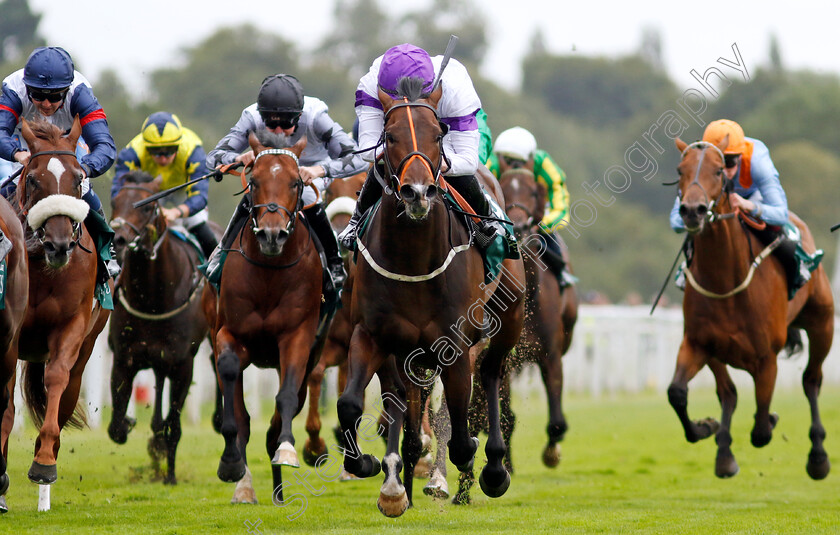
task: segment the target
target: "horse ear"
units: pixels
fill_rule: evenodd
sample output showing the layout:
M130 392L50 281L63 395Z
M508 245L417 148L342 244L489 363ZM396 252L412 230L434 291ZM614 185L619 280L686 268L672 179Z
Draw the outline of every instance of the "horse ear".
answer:
M442 81L434 91L430 94L428 98L428 102L432 107L436 108L442 96Z
M688 145L687 143L683 141L678 137L674 140L676 146L680 153L682 153Z
M77 114L74 118L73 124L67 137L74 149L81 134L81 127L79 115Z
M383 112L387 114L390 109L394 106L395 101L390 95L386 93L380 88L378 91L378 98L383 107Z
M729 144L729 134L725 134L727 135L722 139L720 143L716 145L720 150L723 153L728 146Z
M253 131L249 133L248 141L255 155L265 148L259 141L257 137Z
M299 157L305 148L308 140L306 136L304 136L289 149Z
M28 121L21 117L21 133L31 153L35 153L38 152L38 143L37 138L32 131Z

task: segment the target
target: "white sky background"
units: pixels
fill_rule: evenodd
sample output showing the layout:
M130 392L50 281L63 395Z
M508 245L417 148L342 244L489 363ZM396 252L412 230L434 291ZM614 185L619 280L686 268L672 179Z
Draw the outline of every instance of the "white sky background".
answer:
M781 1L682 2L641 0L615 2L552 0L475 0L487 14L490 48L481 72L506 88L516 88L520 80L519 62L536 28L542 29L550 53L619 56L637 50L644 26L658 28L662 34L664 60L671 76L682 88L698 86L689 73L693 68L702 73L720 58L734 59L731 47L736 42L750 74L768 61L769 35L773 32L779 40L783 63L790 68L804 68L840 74L840 55L837 23L840 18L840 2L827 0ZM38 31L50 44L66 47L86 77L95 80L104 68L115 68L131 91L137 92L145 74L156 68L179 60L179 50L201 41L219 27L247 22L295 41L300 49L311 49L332 27L333 0L306 0L298 2L271 0L140 0L28 0L32 10L44 14ZM389 0L386 4L403 13L410 7L428 5L429 0L410 2ZM440 50L431 50L431 54L442 53L446 43L440 43ZM727 75L737 72L723 68Z

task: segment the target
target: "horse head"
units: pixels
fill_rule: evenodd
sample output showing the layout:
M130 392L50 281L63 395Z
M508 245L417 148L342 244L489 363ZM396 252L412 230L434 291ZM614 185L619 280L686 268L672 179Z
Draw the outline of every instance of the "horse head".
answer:
M530 233L535 232L535 227L543 220L547 198L547 191L545 185L536 181L534 174L529 169L521 167L510 167L501 174L499 181L503 191L506 202L505 211L511 220L517 239L521 239Z
M249 143L256 156L248 185L252 199L250 222L261 252L265 256L276 256L280 255L287 240L293 232L298 212L302 207L303 182L300 176L298 158L306 146L306 136L289 149L275 148L265 144L269 141L252 133L249 137Z
M154 179L150 175L142 171L133 171L123 175L124 185L112 200L112 219L110 224L115 233L114 244L118 262L123 265L127 250L132 252L137 251L148 257L152 257L157 245L166 233L167 224L158 202L154 202L135 208L135 204L160 191L162 180L161 175Z
M727 135L718 146L703 140L688 144L676 137L675 142L682 155L678 168L680 200L679 213L689 234L696 234L702 231L707 220L712 220L717 214L721 214L721 201L730 190L731 183L724 174L724 151L728 143Z
M58 269L66 265L81 236L81 225L89 211L89 206L81 198L84 172L75 154L76 143L81 133L80 121L77 115L69 134L63 137L60 128L46 122L21 120L21 132L31 152L29 161L23 170L17 191L19 208L43 248L48 266Z
M416 221L424 220L429 214L433 201L438 197L439 181L444 156L442 142L445 131L438 117L436 108L442 94L442 86L429 94L422 93L423 79L408 77L399 80L397 101L380 89L378 95L384 111L384 159L389 181L395 186L410 218Z

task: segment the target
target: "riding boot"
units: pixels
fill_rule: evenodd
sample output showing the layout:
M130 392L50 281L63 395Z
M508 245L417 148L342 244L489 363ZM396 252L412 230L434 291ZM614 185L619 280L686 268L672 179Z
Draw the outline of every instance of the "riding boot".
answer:
M304 214L311 229L314 231L322 245L326 257L327 267L332 283L333 289L337 290L341 288L346 278L343 261L340 255L338 244L334 233L322 204L319 203L304 210Z
M446 181L466 200L479 216L492 216L490 204L485 196L484 192L475 175L462 175L460 176L452 176L446 177ZM482 219L477 223L476 242L481 249L486 249L493 241L497 234L504 236L506 232L504 228L500 222L490 219Z
M100 274L100 279L96 282L103 284L107 284L107 281L110 277L116 280L121 271L121 267L117 261L117 255L114 247L113 238L108 243L110 259L104 262L105 266L105 270L104 273ZM94 210L102 217L103 221L107 221L104 211L100 202L99 206ZM82 198L90 204L87 194ZM93 192L92 188L89 192ZM97 197L95 201L99 201Z
M802 287L810 278L810 272L806 266L801 262L796 253L797 246L797 242L785 236L780 244L774 251L774 253L784 268L788 285L788 296L790 300L798 289Z
M230 249L236 237L242 229L247 219L250 209L250 196L245 193L237 206L219 243L213 250L209 256L205 273L206 277L211 281L218 281L218 274L215 273L221 266L222 254L222 250Z
M201 246L202 252L205 258L209 258L218 244L217 240L207 222L202 222L197 225L189 229L190 233L194 236Z
M545 250L542 258L548 265L557 279L561 289L574 284L576 278L565 269L567 265L564 256L563 251L557 238L548 234L543 229L539 229L538 236L545 246Z
M357 236L357 228L365 214L382 194L382 187L373 175L375 166L371 166L365 181L361 189L351 218L346 228L338 235L338 242L346 249L351 251L355 250L355 244Z

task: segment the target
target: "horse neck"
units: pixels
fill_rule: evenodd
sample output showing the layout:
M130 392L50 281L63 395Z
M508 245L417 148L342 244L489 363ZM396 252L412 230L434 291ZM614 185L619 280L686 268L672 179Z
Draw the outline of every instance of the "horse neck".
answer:
M185 258L182 251L178 248L168 230L164 230L159 242L152 245L157 247L151 255L143 250L127 251L120 284L124 291L133 302L152 303L165 303L184 299L177 290L182 286L182 281L192 279L184 275L186 266L190 266L189 259Z
M459 240L461 233L453 232L452 236L455 242L450 244L450 216L441 200L435 201L427 218L423 221L414 221L402 212L395 197L385 193L377 217L378 221L370 226L375 238L371 240L388 259L389 265L411 267L413 271L425 269L433 270L440 266L449 251L451 245L456 246L466 242L469 238L464 236Z
M704 231L694 237L694 257L692 263L692 271L699 280L731 287L740 283L747 274L751 261L761 251L761 246L752 240L736 218L732 218L709 223Z

